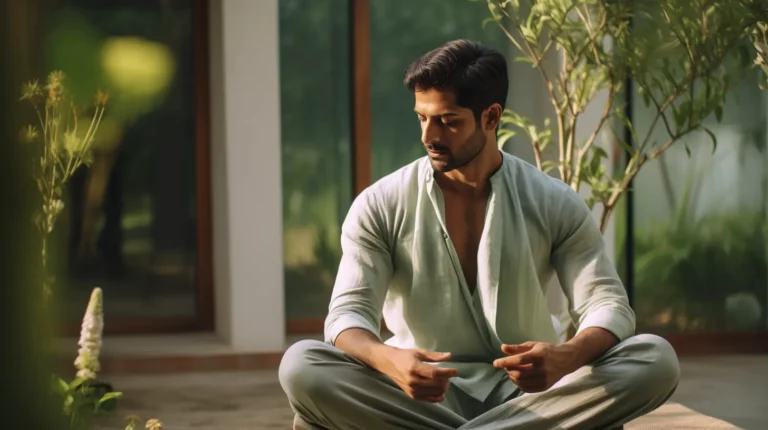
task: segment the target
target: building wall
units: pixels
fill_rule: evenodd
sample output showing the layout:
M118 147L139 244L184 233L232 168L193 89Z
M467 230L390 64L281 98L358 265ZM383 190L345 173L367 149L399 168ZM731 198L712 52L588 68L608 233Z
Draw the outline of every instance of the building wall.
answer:
M236 350L250 352L283 350L285 334L282 246L282 207L280 145L278 0L221 0L210 2L211 82L211 147L212 169L215 308L217 334Z

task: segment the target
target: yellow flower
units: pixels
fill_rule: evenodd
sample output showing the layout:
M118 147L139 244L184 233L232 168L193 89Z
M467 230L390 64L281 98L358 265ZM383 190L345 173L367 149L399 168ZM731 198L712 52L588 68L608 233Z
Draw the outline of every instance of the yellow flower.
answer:
M101 105L102 106L106 105L109 99L109 94L99 89L96 96L95 101L95 105L97 106Z
M162 430L163 428L163 424L158 419L152 418L154 419L149 419L146 424L145 427L150 430Z
M36 140L39 134L36 128L32 125L28 125L25 129L22 130L22 141L25 143L30 143Z
M64 133L64 147L67 152L70 156L76 152L80 145L80 140L74 130Z
M64 88L63 87L64 74L60 71L54 71L49 74L47 87L48 91L48 103L55 103L62 99L63 92Z
M31 100L37 96L42 95L42 90L37 80L33 80L35 81L30 81L22 85L21 94L22 94L20 100Z
M58 70L50 73L48 77L48 83L49 87L59 87L64 79L64 74L62 71Z
M125 430L137 430L139 429L140 423L141 418L135 415L130 415L126 417L126 421L127 425L126 424Z

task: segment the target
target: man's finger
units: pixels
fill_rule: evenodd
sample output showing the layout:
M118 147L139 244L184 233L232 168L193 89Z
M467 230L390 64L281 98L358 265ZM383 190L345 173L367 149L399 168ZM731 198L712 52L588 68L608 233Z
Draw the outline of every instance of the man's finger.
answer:
M448 378L428 378L417 374L414 381L411 382L411 385L418 389L424 388L425 389L436 389L443 390L447 387L450 382Z
M422 350L418 350L417 353L419 359L423 361L432 362L441 362L449 360L451 357L451 353L445 352L437 352Z
M537 359L537 355L533 353L524 353L520 354L511 356L498 359L493 362L494 367L501 368L509 369L514 368L519 368L524 369L533 367L536 363Z
M447 379L459 376L458 375L458 370L454 368L444 368L424 363L424 364L417 369L417 374L425 378L430 379Z
M537 378L541 378L545 376L545 371L541 368L530 368L532 369L520 370L507 370L508 375L515 381L523 381L532 380Z
M535 343L531 342L526 342L526 343L518 345L503 344L501 347L502 351L503 352L508 355L514 355L523 353L528 351L532 349Z

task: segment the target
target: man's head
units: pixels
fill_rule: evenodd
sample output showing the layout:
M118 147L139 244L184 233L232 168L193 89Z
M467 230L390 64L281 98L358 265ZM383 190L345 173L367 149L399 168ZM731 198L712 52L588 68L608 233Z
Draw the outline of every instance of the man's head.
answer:
M405 74L404 83L415 95L415 110L422 128L422 140L435 170L445 172L467 165L485 149L488 141L494 141L498 123L504 108L508 90L507 62L501 54L476 42L457 39L427 53L410 65Z

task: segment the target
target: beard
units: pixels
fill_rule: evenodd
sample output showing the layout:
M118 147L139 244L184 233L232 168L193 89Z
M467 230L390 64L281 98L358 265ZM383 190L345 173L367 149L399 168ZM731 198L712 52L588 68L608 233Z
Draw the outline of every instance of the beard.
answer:
M435 145L426 145L425 148L441 152L440 154L435 156L428 154L432 166L434 170L443 173L451 171L466 165L476 158L482 151L487 141L487 137L483 131L479 129L469 136L456 151L452 151L446 147L439 144Z

